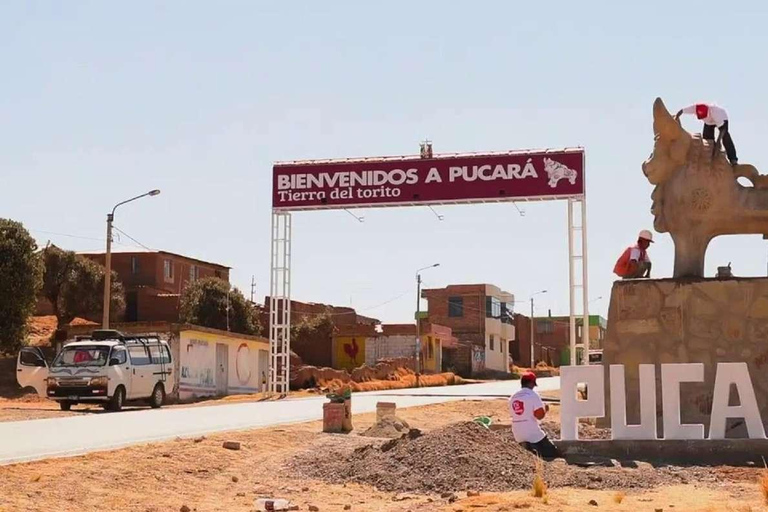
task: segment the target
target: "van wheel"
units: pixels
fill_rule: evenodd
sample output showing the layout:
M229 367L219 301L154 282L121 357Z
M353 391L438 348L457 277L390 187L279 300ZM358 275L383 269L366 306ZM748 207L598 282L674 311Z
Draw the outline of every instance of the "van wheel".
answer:
M152 394L150 398L150 406L153 408L160 408L163 404L165 400L165 393L164 388L162 384L158 383L155 387Z
M73 405L72 402L68 401L60 401L59 403L61 411L69 411Z
M108 410L116 412L121 410L123 406L125 399L125 389L121 386L117 387L113 396L109 402L107 408Z

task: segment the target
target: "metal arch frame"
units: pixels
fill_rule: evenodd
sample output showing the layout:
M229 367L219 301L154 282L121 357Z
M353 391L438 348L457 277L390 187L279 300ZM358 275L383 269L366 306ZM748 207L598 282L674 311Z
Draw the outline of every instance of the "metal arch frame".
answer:
M290 380L291 272L291 242L292 236L291 211L342 209L337 206L293 208L272 208L271 229L270 308L269 340L270 344L269 393L288 393ZM584 365L589 365L589 342L588 279L586 192L586 172L581 177L584 183L584 193L576 195L539 196L447 201L429 201L414 203L347 205L343 208L367 208L427 206L488 203L567 200L567 204L570 330L570 365L576 365L577 332L576 328L577 290L581 287L582 297L582 324L581 343L583 348L582 361ZM581 281L577 282L575 268L577 264L581 264ZM574 224L576 205L579 206L580 224ZM580 232L581 238L577 253L575 241ZM585 155L582 169L586 170ZM531 354L533 364L535 354Z
M290 302L291 268L291 214L287 212L272 212L271 235L270 309L269 339L270 343L269 386L269 393L287 394L289 390L290 366L290 346L291 306Z

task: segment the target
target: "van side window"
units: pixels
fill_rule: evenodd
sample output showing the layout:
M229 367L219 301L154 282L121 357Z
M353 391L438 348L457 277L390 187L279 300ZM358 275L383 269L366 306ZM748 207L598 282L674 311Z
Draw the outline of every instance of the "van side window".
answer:
M151 363L148 352L144 346L130 346L128 350L132 364L135 365L147 365Z
M118 364L122 365L123 364L127 363L127 354L125 350L121 348L117 348L113 350L111 358L114 358L118 360Z
M31 350L22 350L20 360L21 365L26 366L40 366L40 362L41 360L40 356Z
M149 348L153 364L169 364L171 361L170 357L170 353L167 346L161 345L150 345Z

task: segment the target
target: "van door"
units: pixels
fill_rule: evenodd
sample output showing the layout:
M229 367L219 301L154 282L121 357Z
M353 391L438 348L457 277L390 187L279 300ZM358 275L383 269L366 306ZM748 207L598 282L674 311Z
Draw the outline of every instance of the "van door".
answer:
M113 396L116 388L120 385L124 386L126 393L125 398L130 397L132 392L131 379L131 368L126 349L120 346L114 346L109 361L109 367L108 372L110 380L109 391L109 397Z
M131 363L131 372L130 376L131 384L131 392L129 399L147 398L151 395L154 385L153 367L148 350L144 345L133 345L128 347L128 351Z
M226 395L228 390L228 344L218 343L216 345L216 387L218 395Z
M39 396L46 397L47 385L46 380L49 374L49 368L41 349L37 347L23 347L19 353L17 359L17 382L22 388L31 387L35 389Z

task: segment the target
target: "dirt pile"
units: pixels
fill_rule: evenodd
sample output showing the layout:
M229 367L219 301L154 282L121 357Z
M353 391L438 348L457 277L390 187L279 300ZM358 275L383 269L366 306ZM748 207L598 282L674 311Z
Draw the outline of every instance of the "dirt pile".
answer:
M331 482L352 482L372 485L383 491L439 493L467 490L494 491L529 489L536 470L536 458L515 442L509 430L491 431L473 421L451 425L419 436L407 436L385 442L354 446L330 443L299 455L289 463L289 469L303 476ZM611 467L580 467L559 461L541 463L542 476L549 487L578 487L592 489L650 488L659 485L685 482L686 476L673 468L655 469L645 464L633 468Z
M359 435L366 437L393 439L399 438L408 433L410 429L407 422L398 418L384 418Z
M350 371L304 365L291 368L291 390L318 388L324 391L336 391L349 386L353 392L401 389L416 386L416 376L412 368L413 360L409 358L396 359L379 361L373 366L363 365ZM462 379L452 373L440 373L442 374L421 375L418 383L420 387L442 386L467 383Z

